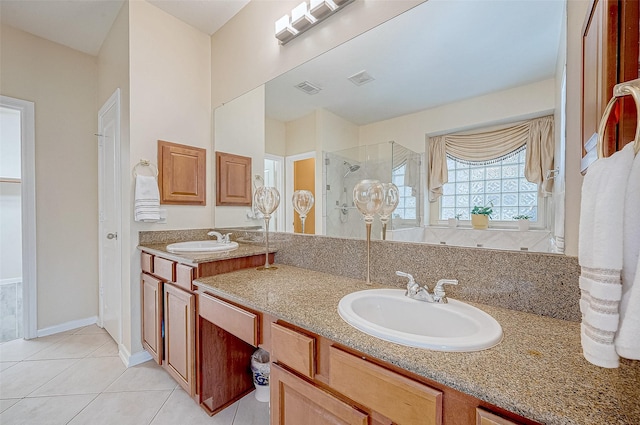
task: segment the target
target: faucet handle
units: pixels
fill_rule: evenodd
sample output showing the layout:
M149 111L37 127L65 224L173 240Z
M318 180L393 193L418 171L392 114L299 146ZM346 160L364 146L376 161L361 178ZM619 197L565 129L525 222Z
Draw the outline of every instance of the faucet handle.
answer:
M230 243L230 236L234 233L227 233L223 235L223 239L224 243Z
M446 294L444 290L444 285L448 284L457 285L459 280L453 279L440 279L436 284L433 293L434 301L440 303L447 303L448 301Z
M414 278L411 274L399 271L396 271L396 275L408 278L406 295L412 297L416 295L419 289L419 285L416 283Z
M409 280L408 284L412 284L415 283L415 279L414 278L411 274L404 272L400 271L396 271L396 275L408 278Z

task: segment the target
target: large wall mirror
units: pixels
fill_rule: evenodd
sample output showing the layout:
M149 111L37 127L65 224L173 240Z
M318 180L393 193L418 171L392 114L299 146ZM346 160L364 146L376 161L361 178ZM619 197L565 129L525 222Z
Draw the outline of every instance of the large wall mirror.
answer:
M364 238L364 224L351 199L354 183L365 178L374 178L400 186L401 202L393 217L386 239L532 251L562 252L563 231L564 151L564 67L566 56L566 6L564 0L540 1L473 1L430 0L272 80L215 111L215 144L235 153L227 133L255 129L252 140L254 164L266 164L253 172L281 190L282 202L274 231L294 231L298 218L291 205L291 195L295 189L313 190L315 198L314 215L307 218L307 232L342 237ZM509 173L522 167L522 156L512 156L510 162L483 172L483 180L469 180L495 192L482 194L484 203L498 198L498 213L488 231L474 231L463 214L457 228L450 227L442 208L455 208L450 199L428 202L425 172L429 138L445 134L481 132L500 129L545 116L554 117L555 165L544 172L553 177L553 185L542 194L512 192L512 186L525 187L527 183L516 182ZM216 226L259 226L261 221L252 211L216 212ZM464 164L458 169L450 168L450 190L461 190L454 202L465 202L464 190L476 190L461 183L462 175L478 174L477 167L466 170ZM511 216L528 207L534 217L529 231L520 231ZM375 220L373 238L381 239L379 220ZM231 120L237 124L231 129L224 128ZM249 98L254 106L246 107Z

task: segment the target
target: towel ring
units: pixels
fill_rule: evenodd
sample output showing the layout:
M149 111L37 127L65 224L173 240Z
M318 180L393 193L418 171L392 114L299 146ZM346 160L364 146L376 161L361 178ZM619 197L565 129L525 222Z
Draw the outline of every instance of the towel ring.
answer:
M631 95L635 101L637 117L636 130L634 141L634 151L636 156L640 150L640 79L633 80L615 85L613 91L613 96L608 103L598 126L597 151L598 158L604 158L604 145L603 140L607 122L610 114L618 98L628 95Z
M156 165L152 163L148 160L144 160L142 159L134 166L133 173L134 178L138 176L138 171L137 173L138 167L150 167L151 170L156 178L158 177L158 169Z

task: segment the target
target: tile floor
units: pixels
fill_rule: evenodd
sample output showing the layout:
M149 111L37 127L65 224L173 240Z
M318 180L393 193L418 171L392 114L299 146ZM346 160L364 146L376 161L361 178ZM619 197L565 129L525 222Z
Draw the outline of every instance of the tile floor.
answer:
M33 340L15 340L0 344L0 425L70 424L113 425L168 425L173 424L206 425L269 425L268 403L257 402L252 393L211 418L190 398L162 368L151 361L126 369L118 356L117 346L106 332L94 325L79 329Z

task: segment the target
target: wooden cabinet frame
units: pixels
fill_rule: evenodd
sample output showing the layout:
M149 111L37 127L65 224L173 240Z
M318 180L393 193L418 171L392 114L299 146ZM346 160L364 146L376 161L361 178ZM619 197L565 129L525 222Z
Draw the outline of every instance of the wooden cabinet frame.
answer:
M206 205L206 149L184 145L158 140L158 179L160 191L160 204L197 205Z
M216 206L252 206L252 201L251 179L252 171L252 158L221 152L216 152Z

